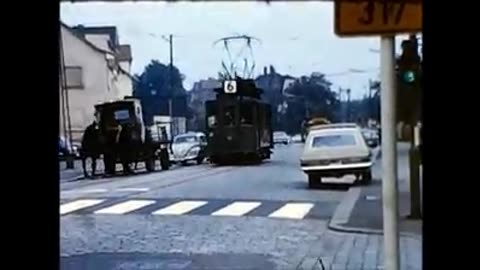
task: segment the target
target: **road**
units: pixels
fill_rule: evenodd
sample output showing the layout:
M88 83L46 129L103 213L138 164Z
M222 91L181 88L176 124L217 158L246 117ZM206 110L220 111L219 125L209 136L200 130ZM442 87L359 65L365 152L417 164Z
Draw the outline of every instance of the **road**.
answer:
M344 269L348 266L355 268L360 265L374 270L382 263L376 252L370 261L357 258L351 248L363 242L363 253L367 250L381 250L381 240L379 236L349 235L332 232L327 229L328 222L349 186L333 186L329 189L311 190L307 189L307 178L299 168L299 160L302 144L292 144L288 146L277 146L271 160L260 165L215 167L210 164L176 167L171 170L126 177L61 183L61 217L60 221L61 269L268 269L300 269L309 260L321 256L328 269Z

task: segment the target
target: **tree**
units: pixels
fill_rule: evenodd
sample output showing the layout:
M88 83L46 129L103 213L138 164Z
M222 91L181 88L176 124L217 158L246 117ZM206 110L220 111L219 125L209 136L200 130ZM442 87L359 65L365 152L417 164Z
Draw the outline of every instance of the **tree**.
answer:
M303 76L294 83L288 90L288 93L293 97L287 98L287 102L288 108L286 113L282 118L282 120L285 124L285 130L290 133L297 133L301 131L301 122L307 117L324 117L333 122L338 121L336 112L339 110L340 103L335 93L330 89L331 83L321 74L313 74L311 77Z
M170 66L163 64L156 60L152 60L145 68L141 75L135 75L136 79L133 86L134 90L134 96L140 99L142 104L144 120L148 124L152 124L154 115L169 115L169 107L168 103L170 98L172 101L172 112L174 116L188 116L186 92L183 86L183 81L185 77L174 65L171 73Z
M134 92L139 96L150 96L152 89L156 91L158 96L166 97L170 97L185 94L185 90L183 86L183 82L185 75L181 74L179 70L173 65L173 72L170 72L170 66L163 64L156 60L152 60L145 68L141 75L136 75L137 80L134 85ZM170 82L170 77L172 74L172 79Z

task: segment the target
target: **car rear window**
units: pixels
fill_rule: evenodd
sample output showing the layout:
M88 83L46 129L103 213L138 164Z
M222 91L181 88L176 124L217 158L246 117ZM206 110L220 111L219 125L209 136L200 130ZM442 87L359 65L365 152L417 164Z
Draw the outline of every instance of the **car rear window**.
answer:
M356 141L354 135L352 134L333 134L329 135L323 135L314 137L312 143L312 148L327 147L351 146L352 146L356 145Z
M181 136L183 137L178 137L175 139L175 143L191 143L196 142L198 141L196 136Z

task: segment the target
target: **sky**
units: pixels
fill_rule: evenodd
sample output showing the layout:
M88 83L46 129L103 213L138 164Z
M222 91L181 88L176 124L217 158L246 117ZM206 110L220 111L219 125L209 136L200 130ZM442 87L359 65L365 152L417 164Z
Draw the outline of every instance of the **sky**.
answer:
M205 2L193 3L189 2L171 3L162 2L118 3L65 3L61 4L61 20L68 25L100 26L113 25L117 27L121 44L131 44L133 57L132 74L139 74L151 60L156 59L163 63L169 63L169 43L161 37L173 34L173 47L174 63L185 76L184 87L190 91L194 82L216 76L222 70L220 61L229 59L223 43L214 45L215 41L227 36L244 34L258 38L260 42L252 42L252 54L245 46L245 42L230 43L230 52L233 58L244 48L242 55L248 57L250 63L255 62L254 75L261 75L264 66L273 65L277 72L294 76L309 75L313 72L319 72L327 75L327 79L333 83L333 90L337 91L339 87L352 89L352 99L361 98L367 91L368 79L379 79L379 37L340 38L334 34L334 15L332 2L284 2L267 4L254 2ZM401 37L397 37L397 52L400 47ZM345 72L352 69L358 72Z

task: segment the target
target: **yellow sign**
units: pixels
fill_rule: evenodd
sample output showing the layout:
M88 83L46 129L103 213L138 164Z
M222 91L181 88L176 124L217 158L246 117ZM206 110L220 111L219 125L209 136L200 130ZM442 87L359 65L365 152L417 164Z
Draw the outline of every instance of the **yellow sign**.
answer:
M379 35L387 34L410 33L421 32L422 28L422 4L421 0L335 0L335 31L337 35L342 36Z

